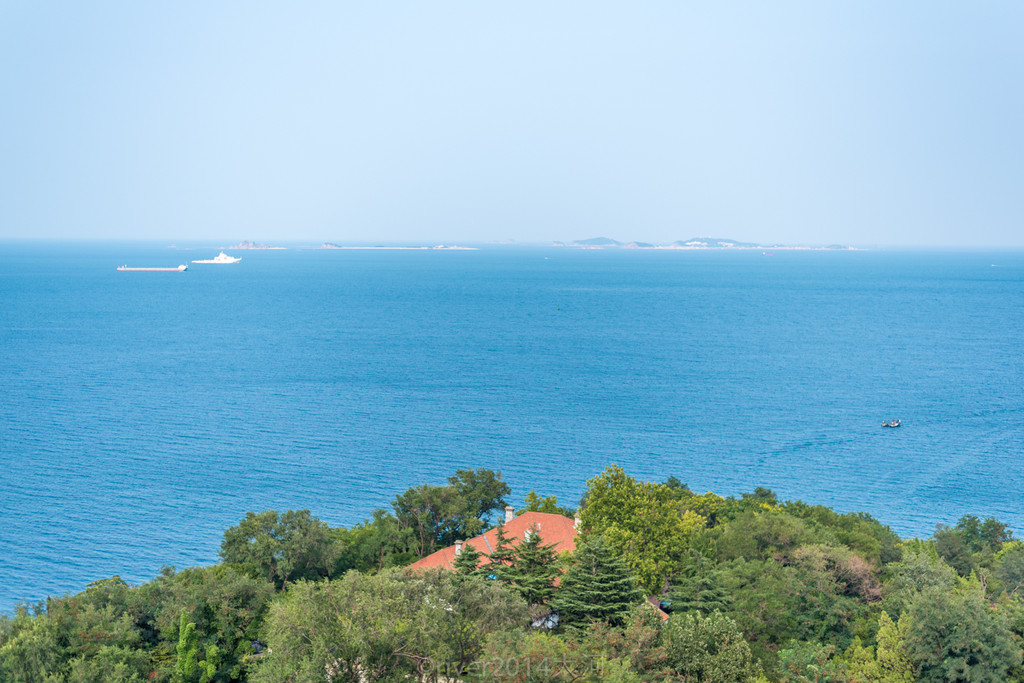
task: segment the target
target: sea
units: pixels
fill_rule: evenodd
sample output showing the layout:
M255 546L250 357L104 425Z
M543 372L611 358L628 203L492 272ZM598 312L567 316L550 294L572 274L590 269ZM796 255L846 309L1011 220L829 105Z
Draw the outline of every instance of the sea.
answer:
M677 477L695 491L733 496L767 486L781 497L874 516L904 537L926 536L966 514L998 518L1024 537L1024 251L805 250L637 250L481 245L477 250L303 249L230 251L243 260L230 266L190 264L220 252L217 245L0 241L0 613L116 575L133 584L151 580L165 564L179 568L216 563L223 532L251 511L306 509L332 526L357 524L407 489L422 483L443 484L458 468L500 469L518 505L530 490L575 506L590 479L614 463L645 482ZM189 263L187 272L117 272L116 266L172 266ZM903 420L898 430L879 426L892 418Z

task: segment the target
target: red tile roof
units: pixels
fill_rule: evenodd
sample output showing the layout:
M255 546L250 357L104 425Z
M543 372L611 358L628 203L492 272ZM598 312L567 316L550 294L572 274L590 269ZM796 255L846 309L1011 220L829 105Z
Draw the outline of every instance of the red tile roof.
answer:
M526 512L504 523L504 531L513 546L524 540L526 533L534 524L544 544L553 544L555 552L560 553L573 551L578 533L574 527L574 520L557 514L534 512ZM410 565L408 569L430 569L439 568L452 569L455 556L455 545L437 551ZM481 535L465 541L466 545L471 545L484 556L489 556L493 551L497 543L497 526Z

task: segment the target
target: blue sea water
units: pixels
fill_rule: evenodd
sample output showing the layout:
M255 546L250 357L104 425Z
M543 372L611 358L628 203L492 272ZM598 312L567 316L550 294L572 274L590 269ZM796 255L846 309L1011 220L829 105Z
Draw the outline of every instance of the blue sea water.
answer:
M412 485L441 482L458 467L501 469L519 501L532 489L574 504L589 479L614 462L641 479L680 478L697 491L733 495L766 485L783 497L870 513L904 536L930 534L937 523L953 524L962 514L993 515L1024 533L1024 252L779 251L697 252L488 247L475 251L284 250L238 252L243 262L232 266L192 266L187 273L116 272L116 264L171 266L216 254L216 247L192 251L147 244L6 242L0 250L0 611L116 574L133 583L148 580L165 564L181 567L216 562L222 533L251 510L308 508L331 525L352 525ZM903 418L901 429L879 428L889 418Z

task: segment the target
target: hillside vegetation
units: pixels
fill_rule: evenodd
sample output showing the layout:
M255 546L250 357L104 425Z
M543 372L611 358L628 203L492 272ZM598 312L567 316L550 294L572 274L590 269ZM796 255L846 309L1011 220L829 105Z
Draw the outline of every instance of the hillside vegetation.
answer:
M522 509L580 517L576 551L559 555L536 533L513 540L501 532L492 556L484 558L467 545L453 570L409 571L408 564L487 529L511 491L498 472L459 470L443 485L419 485L396 497L389 508L350 528L332 528L306 510L250 513L224 534L219 565L179 570L168 567L150 582L133 587L116 577L93 582L84 591L20 608L12 617L0 617L0 681L24 682L393 681L612 681L909 683L913 681L1024 681L1024 547L1000 521L965 515L954 528L939 526L931 538L904 540L866 513L840 514L826 507L780 501L766 488L734 498L695 493L673 476L661 483L641 482L614 465L590 480L577 511L531 491Z

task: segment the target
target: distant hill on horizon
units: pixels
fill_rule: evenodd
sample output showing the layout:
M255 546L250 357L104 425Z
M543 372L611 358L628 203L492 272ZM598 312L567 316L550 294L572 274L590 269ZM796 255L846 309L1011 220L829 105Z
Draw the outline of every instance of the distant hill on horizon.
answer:
M606 237L596 237L582 240L577 240L567 243L556 241L552 246L560 246L592 249L597 248L661 249L801 249L846 250L852 248L842 245L814 246L773 244L769 245L747 242L742 242L728 238L706 237L696 237L685 240L679 240L666 244L655 244L634 241L625 243Z

